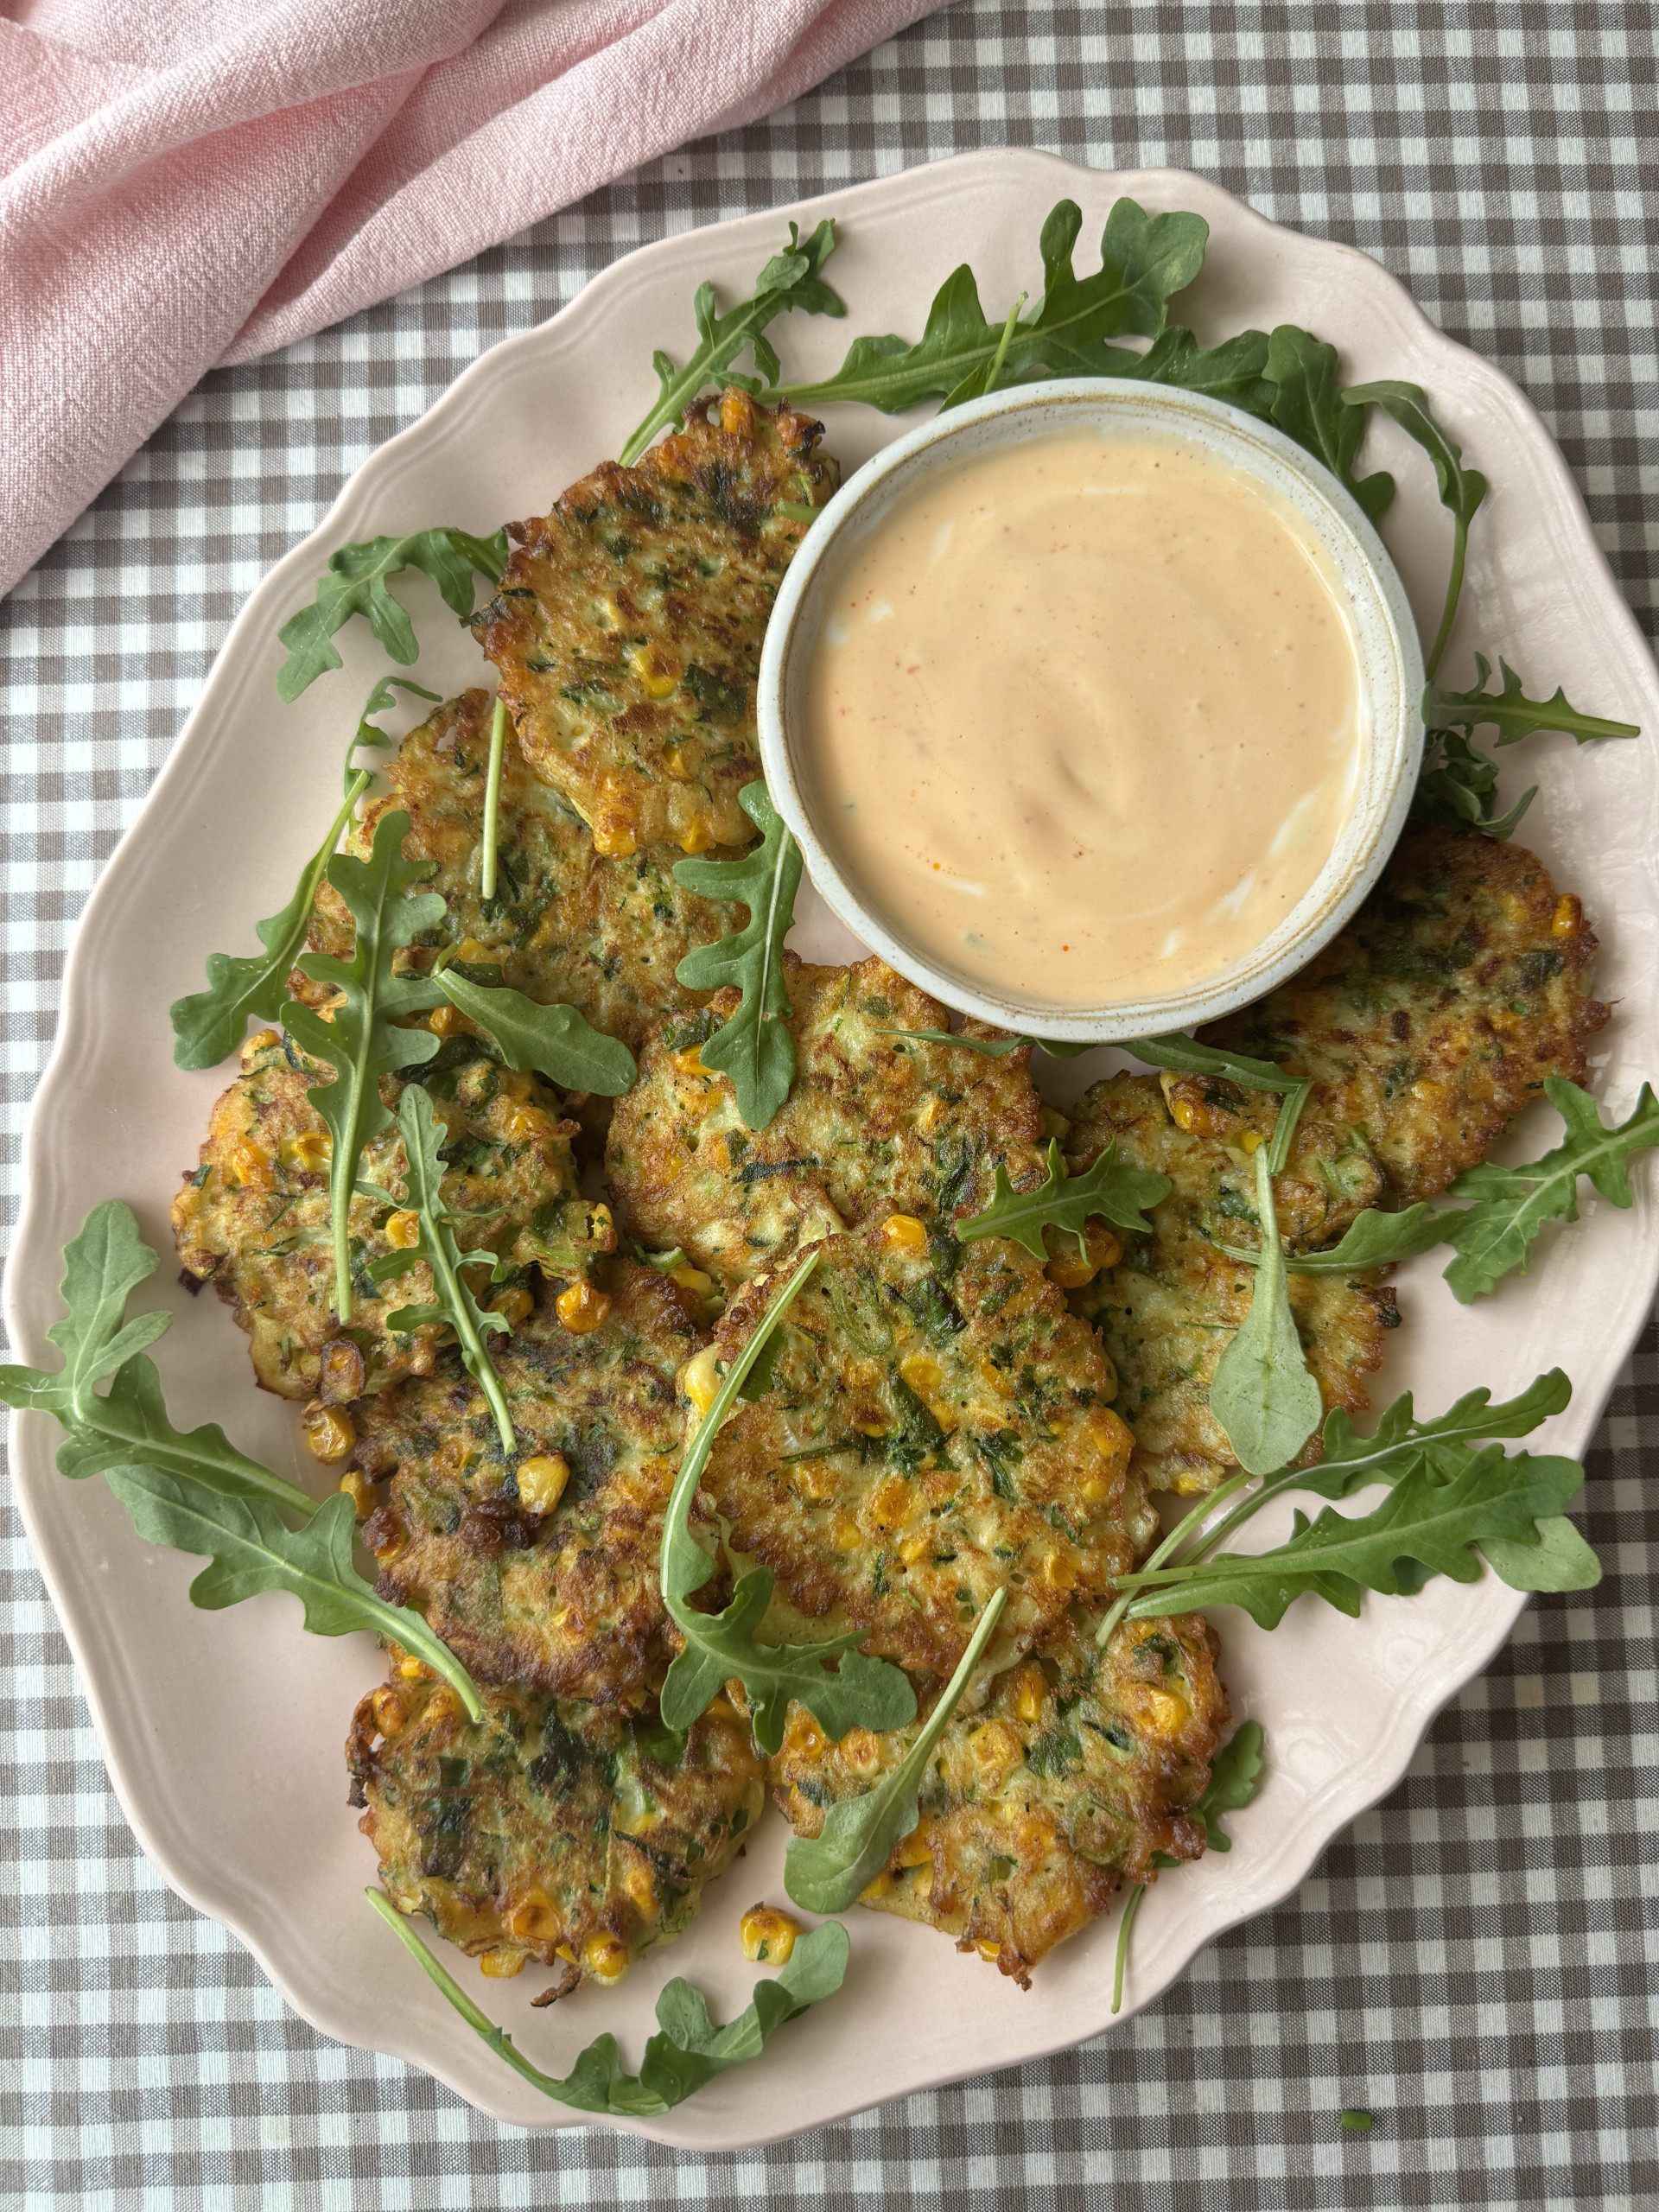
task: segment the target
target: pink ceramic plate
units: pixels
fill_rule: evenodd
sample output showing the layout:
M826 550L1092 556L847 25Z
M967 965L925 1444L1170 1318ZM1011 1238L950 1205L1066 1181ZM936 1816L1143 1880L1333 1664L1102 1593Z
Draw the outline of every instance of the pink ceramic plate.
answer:
M45 1360L63 1246L95 1200L121 1195L165 1251L168 1205L229 1071L183 1076L172 1066L167 1006L200 984L205 952L251 947L253 918L280 907L337 796L343 741L381 657L360 623L341 639L346 666L285 709L276 699L276 632L339 543L447 519L481 531L532 512L620 443L652 397L652 349L687 350L693 289L705 276L738 296L786 231L781 210L657 244L613 266L550 323L498 346L355 474L322 527L270 574L245 606L150 799L93 892L69 963L58 1044L29 1127L28 1200L10 1272L8 1319L19 1358ZM56 1475L53 1424L33 1414L15 1421L16 1486L32 1541L73 1649L116 1791L145 1849L178 1892L236 1931L300 2013L333 2037L406 2057L501 2120L538 2126L581 2121L518 2080L459 2022L363 1903L374 1861L347 1808L340 1747L353 1701L380 1674L369 1640L308 1638L285 1597L199 1614L184 1594L200 1563L141 1544L104 1484ZM1173 171L1101 175L1034 153L983 153L901 174L788 211L806 224L833 213L843 238L829 272L851 308L847 325L791 316L778 335L794 373L826 373L855 330L918 332L932 289L966 255L995 313L1034 278L1041 219L1064 194L1082 203L1086 247L1117 196L1201 212L1213 226L1208 269L1182 306L1204 340L1289 318L1338 340L1349 378L1415 380L1494 488L1476 527L1465 614L1447 670L1462 683L1476 644L1592 711L1659 726L1654 666L1601 557L1566 465L1527 400L1495 369L1434 331L1390 276L1358 252L1274 227L1211 183ZM1224 1672L1236 1713L1264 1723L1271 1774L1256 1803L1232 1821L1236 1848L1160 1882L1138 1919L1126 2012L1158 1996L1205 1942L1288 1894L1336 1833L1397 1782L1432 1715L1502 1644L1525 1600L1489 1576L1471 1587L1436 1581L1415 1600L1370 1600L1357 1624L1306 1601L1270 1637L1224 1612ZM759 2066L725 2075L643 2133L706 2152L764 2142L909 2091L1037 2057L1107 2028L1115 1920L1053 1954L1027 1994L928 1930L855 1910L853 1963L842 1993L782 2032ZM1580 1452L1654 1294L1656 1248L1646 1184L1628 1217L1590 1199L1577 1228L1546 1234L1534 1271L1471 1311L1453 1304L1431 1256L1403 1272L1404 1327L1381 1385L1434 1409L1478 1382L1504 1395L1559 1362L1578 1387L1545 1448ZM1605 943L1598 988L1618 1007L1596 1058L1596 1088L1621 1112L1659 1063L1659 804L1650 741L1588 750L1548 737L1529 744L1523 770L1543 787L1525 829L1564 884L1580 887ZM649 1956L619 1988L531 2013L538 1975L487 1984L463 1961L461 1975L541 2066L556 2074L604 2027L636 2067L663 1980L688 1974L725 2018L747 1999L735 1921L757 1895L780 1900L784 1825L774 1817L677 1945ZM157 1356L175 1420L219 1419L243 1447L304 1478L293 1409L252 1389L243 1338L214 1299L188 1300L163 1266L149 1291L176 1319ZM1384 424L1375 446L1405 487L1384 529L1421 620L1438 613L1448 532L1422 457ZM428 647L416 673L432 689L480 679L477 656L422 579L412 587ZM850 467L908 425L861 410L830 420L828 445ZM851 945L820 906L797 932L802 950L842 957ZM1081 1061L1065 1071L1070 1095L1095 1072Z

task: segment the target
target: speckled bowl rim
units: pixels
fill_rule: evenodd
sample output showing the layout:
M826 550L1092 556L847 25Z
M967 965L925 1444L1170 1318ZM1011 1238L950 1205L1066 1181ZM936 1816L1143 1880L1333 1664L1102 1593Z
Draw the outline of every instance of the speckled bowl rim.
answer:
M812 526L785 577L766 632L759 677L758 715L762 764L774 803L803 849L812 881L840 921L907 978L965 1015L1057 1040L1108 1043L1185 1028L1255 1001L1297 971L1338 934L1377 880L1405 823L1422 751L1423 662L1414 620L1394 563L1357 502L1329 472L1281 432L1206 394L1143 384L1077 378L993 393L928 421L880 451L845 483ZM828 599L851 555L928 476L969 456L1058 435L1080 423L1115 431L1137 429L1194 442L1249 474L1292 505L1310 526L1348 593L1361 679L1361 760L1354 802L1332 855L1303 898L1255 947L1222 972L1188 989L1080 1007L1058 1006L1037 995L987 988L939 963L896 928L844 866L814 821L803 693Z

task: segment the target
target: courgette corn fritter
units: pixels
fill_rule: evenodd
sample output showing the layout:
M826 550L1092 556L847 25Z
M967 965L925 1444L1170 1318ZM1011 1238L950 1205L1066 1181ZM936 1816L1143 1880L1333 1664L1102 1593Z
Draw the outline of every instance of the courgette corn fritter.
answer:
M517 1688L486 1693L483 1721L471 1724L453 1690L406 1661L358 1707L346 1750L354 1802L367 1807L360 1825L380 1856L382 1884L400 1911L428 1916L442 1935L481 1961L487 1974L511 1976L530 1961L558 1969L557 1995L583 1981L615 1982L642 1951L681 1932L696 1916L703 1886L723 1872L765 1806L765 1776L746 1721L721 1698L679 1740L619 1713Z
M425 968L442 947L458 948L465 973L482 983L503 983L539 1003L570 1003L594 1027L636 1049L661 1014L696 1009L709 995L688 992L675 978L676 965L693 946L718 938L730 925L731 910L684 889L672 877L675 849L657 845L625 858L605 858L570 805L529 769L512 739L504 750L499 808L497 893L487 901L481 897L481 840L493 701L476 689L450 701L406 736L387 771L391 788L354 826L348 849L366 856L381 817L399 809L410 817L402 857L434 863L435 872L419 887L442 894L448 909L446 921L415 954L410 965ZM342 899L326 884L319 889L312 950L349 958L354 928ZM319 988L296 976L296 995L312 997Z
M1576 894L1560 894L1535 855L1478 833L1414 823L1350 927L1300 974L1257 1005L1200 1032L1203 1041L1277 1063L1313 1084L1288 1169L1274 1184L1281 1231L1293 1252L1327 1248L1367 1205L1390 1211L1434 1196L1478 1160L1552 1074L1583 1083L1586 1040L1609 1016L1587 993L1596 945ZM1209 1490L1237 1465L1208 1408L1208 1388L1222 1350L1250 1304L1251 1273L1216 1248L1259 1243L1250 1154L1271 1130L1277 1102L1221 1082L1167 1076L1108 1077L1079 1102L1066 1152L1072 1169L1085 1168L1114 1138L1121 1160L1169 1173L1177 1186L1154 1212L1152 1237L1126 1237L1123 1260L1072 1296L1074 1307L1096 1324L1121 1380L1120 1409L1136 1432L1136 1461L1155 1489ZM1381 1277L1291 1276L1290 1301L1325 1405L1357 1409L1398 1311Z
M282 1395L341 1403L433 1363L435 1332L389 1332L386 1317L401 1306L432 1300L430 1270L422 1263L381 1290L364 1267L396 1249L399 1211L359 1194L350 1203L355 1304L349 1332L342 1333L336 1315L329 1189L330 1134L305 1095L329 1075L274 1030L254 1034L242 1050L243 1073L216 1102L198 1169L187 1176L171 1211L181 1261L191 1277L214 1284L251 1338L251 1356L259 1384ZM448 1130L444 1201L457 1211L460 1246L505 1260L524 1276L534 1264L568 1281L585 1278L617 1239L607 1208L581 1198L567 1122L556 1095L536 1077L501 1068L478 1039L456 1035L419 1072ZM402 1136L394 1123L365 1146L359 1179L397 1192L405 1167ZM401 1086L388 1078L382 1100L393 1109Z
M999 1675L982 1707L950 1719L919 1788L920 1821L863 1893L860 1902L944 1930L964 1950L978 1948L1023 1986L1046 1952L1104 1911L1122 1883L1154 1880L1154 1853L1187 1861L1204 1852L1205 1830L1187 1811L1205 1789L1230 1709L1215 1669L1217 1642L1201 1615L1123 1623L1103 1653L1095 1641L1101 1614L1077 1607L1025 1661ZM800 1834L818 1835L830 1805L865 1794L902 1759L925 1719L886 1735L857 1729L832 1744L798 1705L770 1771L775 1797Z
M895 1033L948 1027L946 1009L874 956L850 968L810 966L785 956L798 1066L789 1097L762 1132L744 1127L729 1077L705 1068L698 1042L736 1009L735 991L717 994L702 1020L667 1021L642 1054L639 1080L620 1103L611 1126L606 1163L625 1230L644 1244L683 1251L728 1286L777 1264L791 1249L837 1227L861 1228L894 1211L942 1226L989 1205L999 1165L1020 1189L1042 1182L1040 1103L1028 1073L1028 1046L1001 1060Z
M871 1230L830 1238L767 1352L758 1395L735 1411L714 1443L702 1484L739 1557L770 1567L793 1614L832 1634L864 1628L867 1650L911 1669L949 1675L995 1589L1012 1586L995 1652L1017 1653L1058 1624L1074 1598L1100 1594L1147 1544L1156 1523L1140 1479L1129 1471L1130 1433L1109 1405L1113 1379L1093 1338L1030 1255L1002 1239L961 1244L902 1215ZM748 1339L776 1285L753 1284L717 1325L716 1351L729 1362Z
M1541 1092L1547 1076L1585 1082L1584 1040L1608 1020L1610 1009L1588 995L1597 945L1576 893L1558 893L1545 865L1529 850L1478 833L1409 824L1381 882L1342 934L1300 974L1262 1001L1201 1032L1205 1040L1281 1062L1291 1073L1314 1079L1311 1117L1352 1131L1370 1147L1386 1180L1389 1204L1402 1206L1442 1192L1461 1171L1483 1160L1509 1121Z
M785 407L769 412L737 389L724 393L713 424L696 410L683 431L665 437L633 468L606 462L562 495L546 517L508 526L515 545L496 595L474 623L480 644L496 666L528 765L589 823L599 854L617 859L666 842L691 853L751 842L754 827L737 804L740 790L759 776L754 696L763 632L783 575L811 518L797 512L825 505L840 480L836 465L817 451L821 426Z
M672 1656L656 1572L663 1514L684 1440L675 1372L700 1342L673 1286L656 1271L619 1261L598 1325L572 1333L544 1303L493 1350L518 1440L513 1455L505 1455L485 1396L453 1351L442 1353L431 1374L352 1408L357 1438L352 1465L367 1481L389 1484L363 1534L379 1562L379 1595L421 1611L477 1681L639 1707Z
M1152 1235L1122 1231L1123 1258L1071 1294L1072 1310L1095 1325L1119 1381L1118 1409L1135 1431L1136 1467L1154 1489L1187 1494L1206 1491L1237 1465L1209 1407L1209 1388L1222 1353L1252 1304L1255 1270L1218 1248L1259 1246L1252 1152L1270 1130L1277 1100L1257 1101L1224 1086L1122 1074L1096 1084L1078 1103L1066 1148L1069 1168L1083 1173L1110 1143L1119 1163L1168 1175L1173 1188L1149 1213ZM1368 1278L1290 1274L1291 1312L1325 1408L1359 1411L1368 1403L1363 1378L1380 1364L1386 1334L1400 1319L1392 1294ZM1287 1173L1274 1181L1281 1230L1299 1244L1325 1242L1376 1195L1380 1179L1366 1153L1326 1127L1302 1128Z

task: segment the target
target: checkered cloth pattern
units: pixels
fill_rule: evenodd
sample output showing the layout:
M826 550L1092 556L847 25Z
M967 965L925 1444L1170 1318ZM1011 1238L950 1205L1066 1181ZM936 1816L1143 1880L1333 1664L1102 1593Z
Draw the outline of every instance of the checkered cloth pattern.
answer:
M1659 1821L1653 1566L1659 1550L1659 1341L1650 1330L1617 1390L1590 1464L1587 1528L1608 1568L1596 1592L1535 1601L1498 1660L1444 1713L1395 1794L1341 1838L1291 1901L1213 1946L1162 2001L1114 2034L1056 2060L906 2101L754 2153L701 2159L596 2130L535 2135L500 2128L403 2064L337 2047L289 2014L236 1942L171 1896L137 1852L107 1786L71 1667L14 1519L8 1516L0 1648L0 2202L46 2208L427 2208L684 2202L1182 2212L1309 2207L1651 2207L1659 2202L1654 1998ZM1651 627L1659 540L1653 286L1656 18L1640 0L1462 0L1000 6L972 0L925 21L763 124L688 148L462 269L276 357L209 377L0 610L4 957L3 1162L12 1209L22 1117L51 1039L63 950L90 886L163 760L241 599L372 448L419 415L486 346L553 312L618 254L656 237L980 145L1035 144L1101 167L1173 164L1210 174L1274 219L1353 243L1387 264L1440 326L1503 366L1533 397L1568 457L1622 588ZM1369 2135L1338 2127L1346 2107L1376 2115Z

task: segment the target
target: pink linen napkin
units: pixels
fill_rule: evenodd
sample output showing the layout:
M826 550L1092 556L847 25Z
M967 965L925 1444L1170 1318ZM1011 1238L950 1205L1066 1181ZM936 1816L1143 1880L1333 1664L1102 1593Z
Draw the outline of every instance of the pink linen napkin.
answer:
M208 369L279 347L469 257L686 140L765 115L938 3L938 0L375 0L356 9L314 0L0 0L0 594L11 588Z

